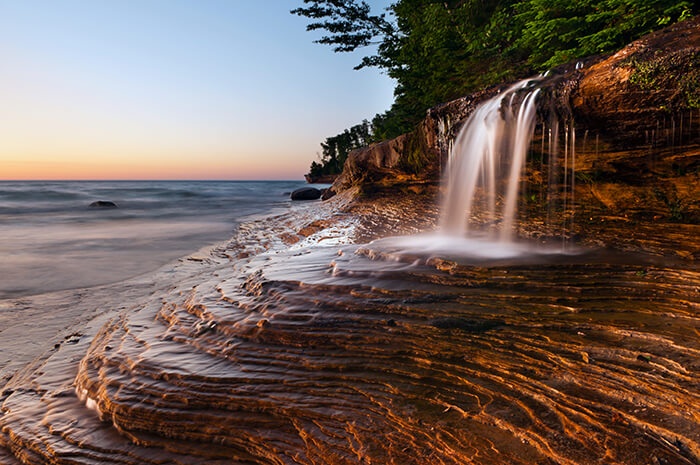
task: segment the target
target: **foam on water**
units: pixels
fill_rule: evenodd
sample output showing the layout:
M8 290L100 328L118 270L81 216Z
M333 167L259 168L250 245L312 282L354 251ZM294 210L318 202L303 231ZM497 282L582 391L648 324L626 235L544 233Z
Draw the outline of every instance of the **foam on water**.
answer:
M374 257L404 261L408 258L423 262L431 258L441 258L457 260L461 262L474 264L515 263L537 263L549 261L554 257L570 257L583 253L583 249L568 249L564 251L558 246L547 246L526 241L498 241L484 235L477 235L473 234L467 237L463 236L445 234L441 232L432 232L424 234L384 238L372 242L363 249L375 252Z

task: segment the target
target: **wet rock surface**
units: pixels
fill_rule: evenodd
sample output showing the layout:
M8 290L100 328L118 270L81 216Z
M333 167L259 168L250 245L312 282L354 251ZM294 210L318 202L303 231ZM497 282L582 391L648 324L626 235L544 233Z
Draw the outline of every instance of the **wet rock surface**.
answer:
M700 459L699 411L700 375L700 273L688 263L673 265L634 255L623 261L599 255L549 262L489 265L434 257L395 259L376 244L286 248L280 234L307 229L306 240L323 238L349 218L360 219L353 236L368 238L369 230L391 230L392 218L409 228L420 228L427 212L409 208L407 203L344 203L337 196L332 215L327 205L311 204L305 220L302 211L242 226L236 238L205 256L182 262L188 273L128 309L105 314L91 322L39 364L10 380L0 395L0 442L10 463L171 463L346 464L367 463L542 464L646 463L693 464Z

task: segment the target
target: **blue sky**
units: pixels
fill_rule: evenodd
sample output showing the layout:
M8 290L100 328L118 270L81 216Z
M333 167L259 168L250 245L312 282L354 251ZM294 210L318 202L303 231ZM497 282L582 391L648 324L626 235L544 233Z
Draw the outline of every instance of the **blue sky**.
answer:
M390 107L394 83L376 70L353 71L363 54L336 54L328 47L311 43L320 34L305 32L306 19L289 14L302 0L186 0L1 1L0 6L0 58L4 66L0 78L0 123L0 178L42 178L223 179L300 178L319 150L319 141ZM372 6L385 7L390 2L376 0Z

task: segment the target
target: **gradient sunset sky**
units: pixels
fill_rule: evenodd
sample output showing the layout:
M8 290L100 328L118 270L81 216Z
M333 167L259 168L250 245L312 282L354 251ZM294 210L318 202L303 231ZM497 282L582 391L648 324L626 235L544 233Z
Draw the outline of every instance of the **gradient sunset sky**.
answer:
M320 35L305 31L306 20L289 14L302 0L121 0L69 1L0 0L0 180L23 179L299 179L320 150L319 141L390 107L394 83L376 70L353 71L363 54L334 54L331 49L311 42ZM391 0L374 0L372 6L385 7Z

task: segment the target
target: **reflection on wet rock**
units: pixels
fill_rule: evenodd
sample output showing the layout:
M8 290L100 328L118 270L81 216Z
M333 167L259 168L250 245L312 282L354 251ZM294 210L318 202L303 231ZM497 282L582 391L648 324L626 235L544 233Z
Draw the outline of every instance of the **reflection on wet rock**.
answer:
M699 463L700 447L698 272L646 264L627 264L562 262L484 266L433 259L419 264L384 260L366 250L358 255L356 246L330 247L258 255L246 261L225 262L202 278L154 296L150 303L112 318L94 329L94 336L63 345L28 388L3 391L0 442L23 463L75 463L408 464L488 464Z

